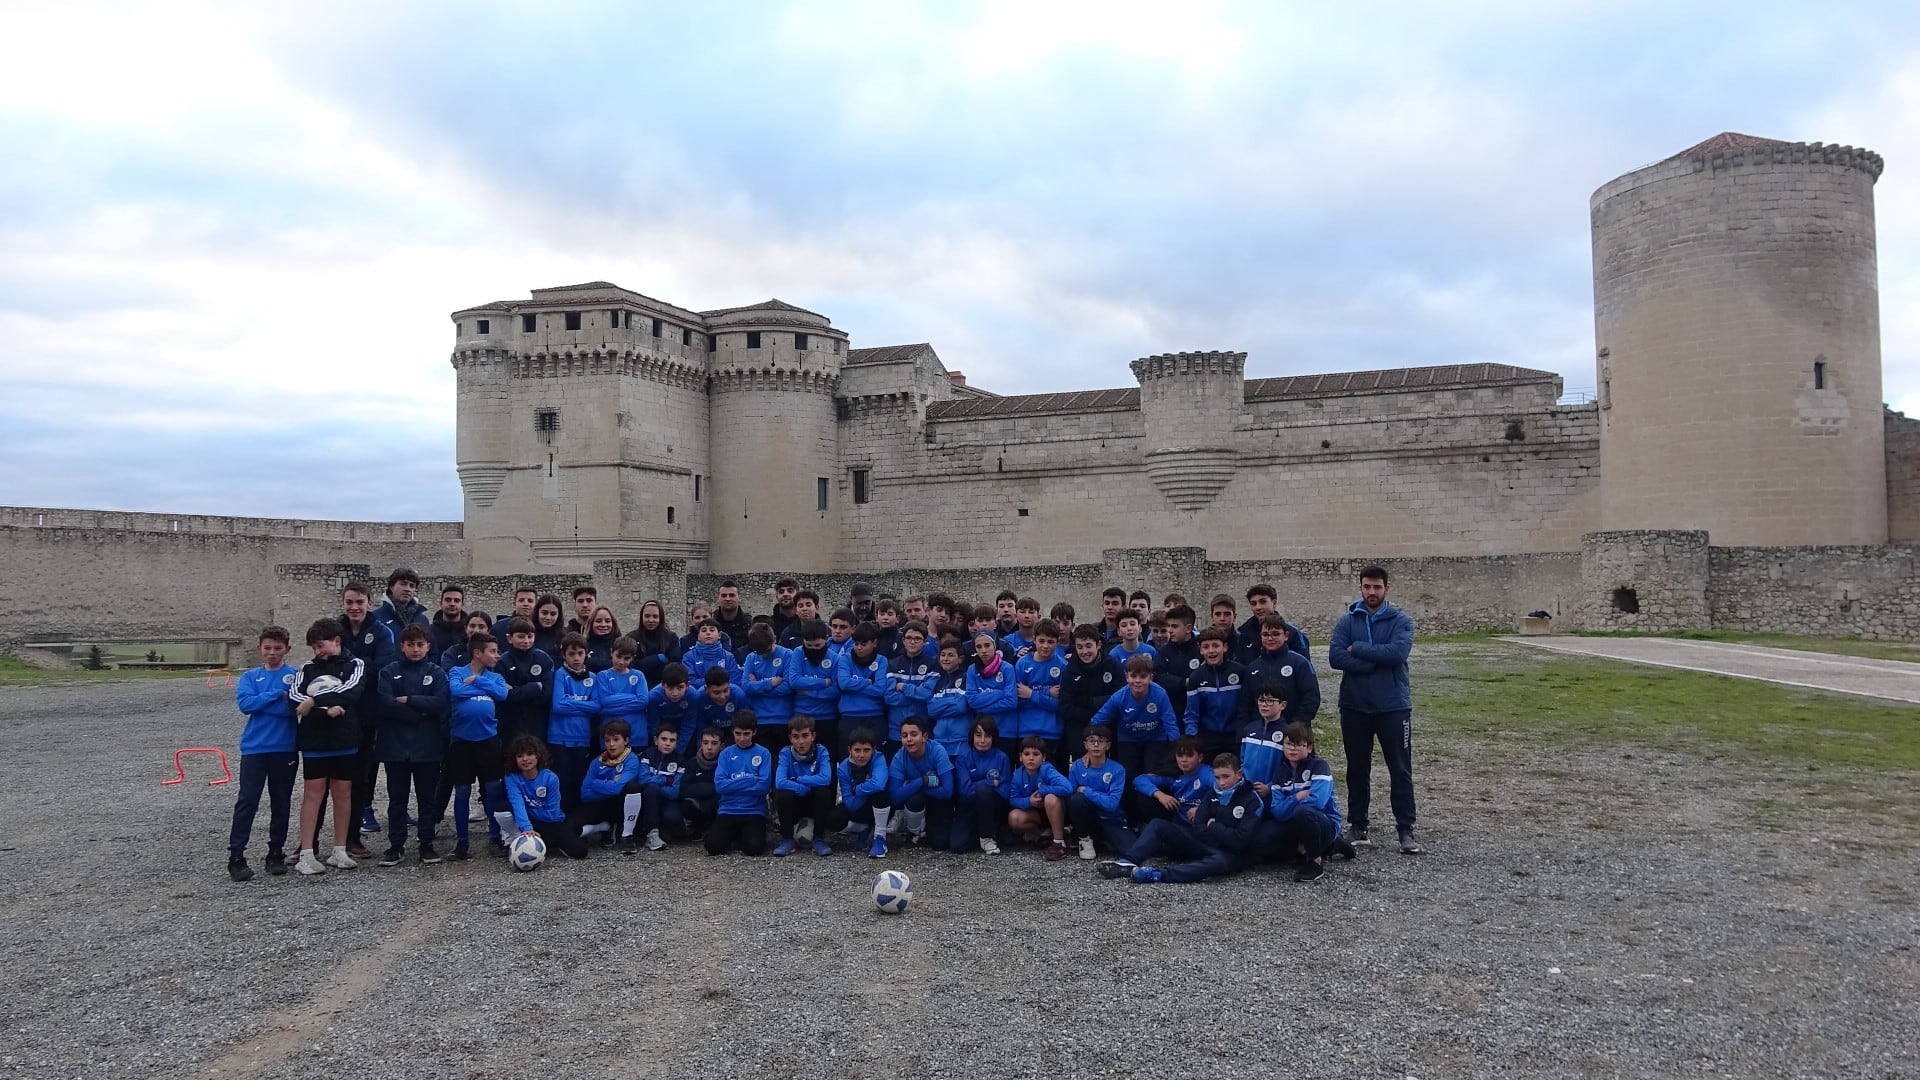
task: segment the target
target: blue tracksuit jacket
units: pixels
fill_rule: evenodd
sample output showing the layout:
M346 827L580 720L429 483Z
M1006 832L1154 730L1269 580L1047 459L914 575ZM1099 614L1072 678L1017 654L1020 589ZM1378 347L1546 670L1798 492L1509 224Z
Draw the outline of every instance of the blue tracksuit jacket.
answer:
M551 746L591 747L594 724L600 713L599 677L583 670L577 674L563 667L553 675L553 693L550 711L547 740Z
M1285 720L1311 723L1321 706L1321 696L1317 674L1306 657L1289 650L1278 653L1262 653L1249 664L1245 684L1249 689L1240 695L1239 708L1243 725L1257 719L1257 700L1260 686L1279 683L1289 705L1283 712Z
M952 672L940 671L930 682L929 698L926 707L926 717L932 725L931 738L948 750L950 755L967 742L970 733L972 714L968 707L967 685L971 668L964 665Z
M774 776L774 788L797 795L804 795L832 784L835 778L835 771L829 750L816 742L812 754L804 759L797 757L791 746L781 749Z
M1015 665L1002 657L995 675L987 676L978 665L968 665L965 669L966 701L967 707L975 716L991 716L1003 735L1011 728L1017 728L1020 703L1017 693ZM957 748L949 747L950 753Z
M718 814L751 816L765 814L767 793L770 787L774 764L772 752L757 745L744 749L729 744L719 753L714 778L715 789L719 796Z
M1330 766L1316 754L1310 754L1298 764L1288 762L1282 757L1276 765L1271 782L1272 793L1268 803L1268 815L1276 820L1283 820L1303 809L1314 809L1327 816L1332 823L1335 837L1340 834L1342 819L1335 793Z
M956 785L956 794L962 798L973 798L981 789L999 792L1012 770L1007 755L997 748L982 752L969 745L952 758Z
M1415 636L1414 619L1384 600L1377 612L1368 612L1363 601L1354 601L1345 616L1335 624L1330 641L1329 660L1343 675L1338 698L1341 709L1365 712L1391 712L1412 709L1408 663Z
M643 755L646 766L640 779L643 786L654 789L658 796L667 800L676 800L680 797L685 770L681 761L676 757L671 757L650 746Z
M663 729L675 730L678 734L677 747L685 751L691 747L697 749L697 738L700 713L696 706L697 698L691 687L686 688L678 701L669 699L664 686L655 686L649 691L647 709L648 714L647 737L650 744L653 736ZM704 691L699 696L704 697Z
M629 747L617 761L609 762L603 753L594 757L589 764L583 778L580 793L583 802L592 802L620 796L629 783L646 784L651 770L649 762Z
M840 695L838 706L840 718L850 721L863 721L876 726L886 712L884 697L889 684L886 661L877 651L865 664L858 661L850 646L839 657L836 664L836 681Z
M795 689L793 714L809 716L818 722L834 720L838 713L837 657L828 649L824 648L817 654L809 654L803 648L792 652L794 673L789 677Z
M1073 792L1073 785L1051 763L1043 762L1037 771L1030 772L1023 767L1015 767L1003 782L1002 792L1013 809L1036 809L1034 801L1050 794L1065 798Z
M741 668L747 706L753 710L760 724L785 725L794 715L795 690L790 680L797 666L793 652L774 645L767 654L748 652ZM771 681L780 678L780 684L776 686Z
M296 749L296 724L293 704L288 697L288 690L298 682L298 669L284 663L278 668L257 667L246 671L235 683L235 699L237 708L248 717L240 739L241 755L290 752Z
M1193 824L1199 840L1209 846L1243 858L1254 844L1256 831L1262 816L1264 805L1253 785L1244 780L1222 793L1210 782L1205 789Z
M928 800L951 800L955 794L954 772L950 757L944 747L936 742L928 741L921 756L916 758L903 748L895 753L889 765L889 791L895 806L901 807L916 794L924 794Z
M1067 779L1072 793L1083 794L1099 809L1101 818L1118 819L1121 815L1121 799L1127 784L1126 768L1110 758L1099 767L1090 766L1083 757L1074 759L1071 763Z
M534 778L529 779L516 770L509 772L505 779L508 800L517 828L523 832L536 828L538 824L564 821L559 780L551 770L541 769Z
M448 687L453 706L449 733L450 737L470 742L481 742L498 735L497 708L507 697L509 689L503 677L492 669L477 674L468 667L457 667L448 674Z
M1067 666L1056 655L1046 656L1028 655L1015 665L1015 684L1029 687L1032 692L1028 698L1017 701L1017 712L1009 732L1004 721L1001 729L1002 737L1015 738L1037 736L1050 740L1058 739L1061 734L1059 684Z
M889 659L889 687L884 696L888 714L888 739L898 742L901 722L908 718L929 720L928 709L941 674L937 666L923 657L905 658L897 665Z
M1133 779L1133 787L1139 794L1151 798L1156 792L1164 792L1179 800L1182 816L1188 810L1196 808L1214 783L1212 767L1203 761L1192 772L1169 775L1143 773Z
M876 752L866 768L855 766L850 757L841 761L836 769L841 795L841 801L845 809L850 812L859 810L876 794L888 788L889 774L885 759Z
M651 690L645 675L636 667L623 673L609 669L595 674L596 689L600 692L600 719L603 726L609 720L618 719L626 721L632 730L631 743L645 745L651 741L648 718L648 702Z
M411 662L404 658L387 665L375 685L382 703L383 719L376 734L375 755L378 761L412 762L436 762L444 759L451 696L445 672L430 660ZM400 697L408 698L405 704L398 703Z
M1243 722L1241 711L1241 699L1249 685L1247 669L1239 664L1228 659L1217 666L1201 664L1188 679L1184 724L1185 734L1198 735L1202 733L1229 734L1238 730Z
M725 644L701 645L696 643L684 652L680 661L688 673L690 686L696 689L704 687L705 672L710 668L717 666L727 671L731 682L736 684L740 681L741 671L731 650Z
M1145 696L1136 698L1130 686L1124 686L1113 694L1091 719L1089 726L1103 724L1113 726L1116 742L1171 742L1180 738L1179 721L1174 715L1171 702L1163 688L1149 682Z

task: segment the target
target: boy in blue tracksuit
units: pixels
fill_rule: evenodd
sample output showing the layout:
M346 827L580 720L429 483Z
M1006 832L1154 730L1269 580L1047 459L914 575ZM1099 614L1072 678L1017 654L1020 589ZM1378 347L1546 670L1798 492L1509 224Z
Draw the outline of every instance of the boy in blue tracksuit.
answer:
M535 629L533 620L516 617L509 622L506 646L501 652L497 670L510 688L507 698L498 716L501 739L510 745L521 734L531 734L545 743L552 699L555 661L547 652L534 647Z
M588 650L584 635L569 631L562 638L561 649L563 664L553 675L553 690L550 710L548 746L553 770L561 780L563 805L570 814L579 806L581 783L596 747L600 719L601 679L586 668Z
M901 725L901 747L888 764L889 790L892 805L899 809L909 845L925 844L928 836L945 837L949 835L955 787L952 763L944 747L930 739L925 722L908 717Z
M1190 822L1194 820L1206 791L1214 782L1213 771L1205 764L1200 741L1189 734L1178 739L1173 746L1173 759L1176 771L1169 773L1144 773L1134 777L1132 783L1149 820L1164 817L1173 817Z
M648 706L651 690L645 675L633 665L638 647L630 638L622 637L616 640L609 653L611 663L607 670L595 673L596 687L600 692L600 719L602 730L608 721L618 719L626 722L637 737L632 740L636 751L642 751L650 733Z
M974 721L968 745L953 759L956 792L955 809L946 846L957 855L978 849L989 855L1000 854L997 838L1006 818L1007 802L1001 788L1012 772L1006 753L998 747L999 733L992 718L983 716Z
M705 672L711 668L718 667L726 671L731 679L738 682L739 668L731 647L722 640L723 635L717 622L709 617L696 623L693 632L695 642L683 652L680 663L686 668L691 684L701 685Z
M704 691L696 697L697 724L699 728L716 727L724 731L731 731L736 714L752 712L744 704L744 698L725 670L717 666L711 666L706 670ZM778 747L769 750L769 759L777 755Z
M1023 739L1019 752L1019 763L1003 782L1002 793L1008 805L1007 825L1017 837L1034 843L1043 833L1050 833L1051 839L1046 851L1046 861L1057 861L1065 857L1066 802L1074 792L1069 782L1048 760L1046 742L1036 735Z
M815 723L816 741L833 749L839 736L837 658L828 648L828 632L826 624L816 619L805 619L798 624L799 648L793 650L793 673L788 677L795 690L793 716L807 716Z
M1127 824L1122 808L1122 798L1127 789L1127 770L1107 753L1113 742L1111 728L1096 722L1083 735L1084 755L1073 762L1067 777L1071 792L1066 801L1066 812L1077 838L1080 859L1090 861L1097 857L1096 838L1112 853L1125 852L1137 838ZM1149 684L1151 662L1143 658L1135 658L1148 665Z
M1264 649L1245 663L1248 684L1255 687L1278 680L1291 680L1295 689L1288 697L1287 720L1311 723L1317 715L1321 700L1318 677L1309 658L1285 645L1285 623L1277 616L1268 616L1268 623L1261 631ZM1242 694L1241 701L1241 718L1243 726L1252 719L1252 703Z
M1339 694L1342 737L1346 753L1352 843L1368 843L1372 746L1378 740L1389 772L1391 805L1403 855L1420 853L1414 834L1416 811L1411 762L1411 697L1408 665L1415 634L1414 620L1386 600L1389 588L1386 569L1368 565L1360 574L1361 596L1334 626L1329 651L1330 663L1343 674Z
M1205 796L1192 822L1171 818L1155 819L1124 855L1099 867L1103 878L1129 877L1137 884L1164 882L1189 883L1236 873L1249 864L1261 826L1263 801L1241 775L1235 755L1226 752L1215 759ZM1146 861L1164 855L1179 861L1161 868L1146 866Z
M842 723L849 728L856 726L878 729L886 720L885 695L891 681L887 676L886 660L878 652L878 629L869 623L861 623L853 632L850 647L839 655L836 665L836 685L839 693L838 712Z
M925 651L926 631L922 625L916 622L902 627L898 657L887 657L889 685L885 695L887 711L889 742L897 749L899 723L909 717L928 718L928 708L935 691L941 670L936 651L930 658Z
M1118 640L1109 650L1109 654L1124 667L1134 656L1143 656L1151 660L1157 658L1157 650L1144 639L1144 620L1138 611L1128 608L1122 610L1117 617L1116 625Z
M504 678L494 669L500 658L498 645L489 634L474 634L468 640L469 666L456 667L446 675L452 706L447 749L444 756L435 816L443 817L450 800L457 795L462 811L453 816L456 844L451 858L460 862L470 858L468 820L464 810L476 782L482 787L482 805L488 812L489 835L496 847L501 841L498 823L491 813L505 808L503 743L499 737L497 710L510 693Z
M1009 743L1013 748L1009 753L1017 753L1020 742L1030 736L1039 736L1051 746L1060 738L1061 681L1067 667L1057 654L1058 626L1050 620L1040 620L1032 628L1032 645L1015 664L1017 710L1011 735L1002 733L1003 751Z
M678 750L679 738L677 729L664 728L654 734L652 742L644 753L647 766L642 781L644 787L642 809L646 826L644 840L647 850L658 851L666 846L663 829L679 835L686 821L681 805L681 797L686 774Z
M438 822L438 793L451 701L446 672L430 659L432 637L424 625L408 624L401 633L401 658L384 668L375 684L384 715L376 737L375 755L385 768L388 788L388 846L378 864L392 867L401 861L408 819L407 808L410 787L415 801L420 861L425 865L440 862L432 841Z
M1199 738L1205 760L1235 749L1244 721L1240 698L1253 687L1246 667L1227 658L1229 651L1228 634L1211 626L1198 635L1199 664L1187 679L1184 733Z
M663 730L674 730L678 738L678 745L692 749L696 744L699 715L697 698L689 692L688 676L684 667L676 662L667 664L662 670L659 684L648 693L648 731L650 737Z
M889 775L885 758L877 752L875 732L865 728L854 728L848 736L848 753L836 769L841 804L830 813L828 831L847 831L859 843L866 844L870 858L885 858L888 853L886 839L892 806L889 788Z
M965 745L973 714L968 706L968 680L971 668L963 662L958 642L950 642L942 645L938 655L939 669L928 685L928 695L924 715L933 740L949 750L949 756ZM898 730L897 726L893 730L890 750L898 750Z
M747 635L747 647L741 672L746 707L754 711L761 725L756 741L777 755L787 747L787 725L794 715L795 690L790 681L795 665L793 653L777 645L772 627L766 623L754 623Z
M298 671L283 663L290 649L290 633L277 625L261 629L255 648L263 663L240 676L235 685L235 704L247 718L240 740L240 779L230 832L228 871L231 879L241 883L254 877L244 855L263 790L270 800L269 839L265 864L268 873L277 876L286 874L285 845L289 828L292 790L298 768L294 707L287 694L298 678Z
M780 750L774 774L774 801L779 823L780 839L773 852L774 857L786 857L795 851L795 829L802 819L814 822L813 852L819 857L831 856L831 848L823 836L833 807L835 772L830 752L816 741L816 733L811 719L795 718L788 730L789 745Z
M647 758L633 751L631 744L632 728L626 720L612 719L601 724L602 751L587 764L580 786L579 801L570 818L581 828L601 825L608 831L603 846L610 846L618 840L622 854L637 853L636 833L658 832L659 806L647 806L652 769Z
M1171 765L1171 746L1180 736L1179 720L1165 691L1153 681L1153 659L1143 655L1136 655L1125 664L1127 686L1114 692L1093 716L1090 724L1104 726L1116 734L1113 755L1130 777L1149 771L1162 771ZM1143 816L1130 794L1128 818L1138 820Z
M1267 813L1258 836L1257 852L1276 861L1295 863L1295 880L1314 881L1324 873L1324 856L1330 853L1352 858L1355 850L1341 836L1341 819L1329 765L1316 754L1313 728L1300 722L1287 726L1282 739L1283 759L1274 774L1267 800Z
M709 856L725 855L736 843L744 855L757 856L765 852L767 802L774 766L774 754L756 743L757 719L750 710L741 709L734 714L731 731L733 744L720 752L714 776L714 786L719 798L718 811L703 841Z

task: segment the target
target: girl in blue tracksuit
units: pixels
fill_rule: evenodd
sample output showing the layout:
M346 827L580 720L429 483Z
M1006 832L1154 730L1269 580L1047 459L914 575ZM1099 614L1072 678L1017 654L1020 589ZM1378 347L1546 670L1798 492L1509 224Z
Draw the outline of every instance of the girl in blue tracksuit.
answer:
M963 663L957 642L942 645L939 655L940 670L931 682L925 715L934 741L948 749L950 756L966 745L972 717L968 701L968 678L972 668ZM893 737L898 740L897 727Z
M516 770L505 779L507 799L514 823L520 833L535 833L552 849L557 847L570 858L583 859L587 857L587 844L581 839L577 826L571 825L561 805L560 780L549 767L546 747L535 736L522 735L515 738L510 751Z
M966 704L974 716L993 718L997 728L1004 727L1018 731L1018 716L1021 700L1017 692L1015 664L1000 652L998 639L991 632L981 632L972 638L977 660L968 667L966 678ZM956 745L944 743L951 754L959 752L966 744L967 736L963 734Z
M1006 753L997 747L999 732L992 718L983 716L974 721L969 743L953 760L956 789L956 805L947 846L952 852L963 854L978 849L987 854L1000 854L997 838L1006 816L1006 800L1000 789L1012 772Z
M900 816L912 844L925 843L928 836L943 837L948 835L955 791L953 768L949 756L943 747L929 738L924 722L909 718L901 724L901 748L888 764L890 794L893 805L901 810Z

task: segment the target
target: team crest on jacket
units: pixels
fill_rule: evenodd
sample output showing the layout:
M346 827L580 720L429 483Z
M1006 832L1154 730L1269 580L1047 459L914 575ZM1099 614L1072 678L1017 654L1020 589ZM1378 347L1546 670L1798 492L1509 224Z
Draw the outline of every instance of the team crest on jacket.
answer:
M776 657L773 661L773 666L777 668L782 666L783 660L782 658Z
M283 681L284 685L291 686L295 685L298 679L297 673L290 673L283 677Z
M530 667L530 674L533 676L539 676L541 673L541 665L535 664Z
M639 676L630 674L628 678L629 684L630 686L638 684Z
M1244 818L1246 807L1243 805L1237 805L1233 807L1233 818L1240 819Z
M592 676L587 676L582 683L583 686L590 687L594 685Z
M543 785L535 787L534 792L537 797L543 799L547 797L548 789Z
M1052 678L1059 678L1062 672L1060 668L1056 666L1049 668L1049 676Z
M1190 661L1190 670L1197 670L1202 663L1201 659L1196 657Z
M1145 711L1149 714L1157 713L1157 703L1149 702L1146 706Z
M364 635L364 643L371 644L374 640L374 634L370 631Z
M432 674L423 676L422 685L431 685L434 680Z
M1102 778L1103 782L1110 783L1112 782L1112 774L1110 771L1102 774Z
M1233 673L1228 675L1228 685L1237 685L1241 679L1237 673Z
M1102 683L1111 683L1112 673L1109 671L1103 672Z
M762 764L762 759L760 755L756 754L750 758L750 764L756 768Z
M1293 673L1293 669L1291 665L1283 665L1279 671L1280 676L1285 677L1291 677Z

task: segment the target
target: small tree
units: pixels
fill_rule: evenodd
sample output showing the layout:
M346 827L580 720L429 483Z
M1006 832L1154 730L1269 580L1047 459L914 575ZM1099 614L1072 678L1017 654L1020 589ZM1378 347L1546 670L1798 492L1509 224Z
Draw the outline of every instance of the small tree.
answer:
M88 648L83 664L84 669L97 671L106 670L108 666L102 649L97 643Z

